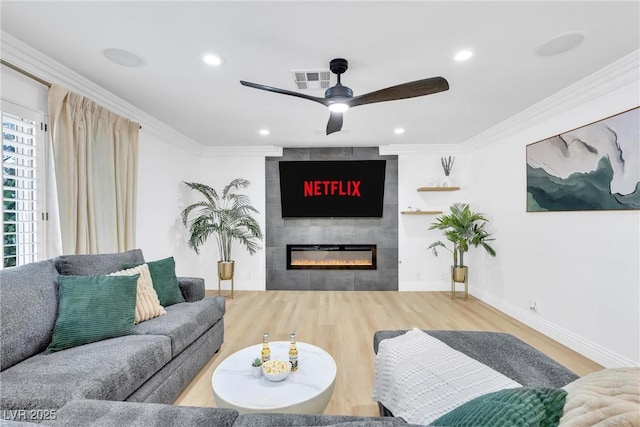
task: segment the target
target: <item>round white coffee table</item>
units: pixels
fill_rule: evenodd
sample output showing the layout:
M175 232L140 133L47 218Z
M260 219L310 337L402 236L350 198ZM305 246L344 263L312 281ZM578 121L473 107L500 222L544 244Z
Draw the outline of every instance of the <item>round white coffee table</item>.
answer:
M262 375L258 379L251 375L251 361L260 355L262 344L251 346L234 353L221 362L215 370L212 377L212 387L217 407L235 409L241 413L266 412L320 414L325 410L333 393L337 370L336 363L329 353L319 347L302 342L297 342L299 369L280 382L271 382ZM288 360L289 341L284 341L269 342L272 359Z

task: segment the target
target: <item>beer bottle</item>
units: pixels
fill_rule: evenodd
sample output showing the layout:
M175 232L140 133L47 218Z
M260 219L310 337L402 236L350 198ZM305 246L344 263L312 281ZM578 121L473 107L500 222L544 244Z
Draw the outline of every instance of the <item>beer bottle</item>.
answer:
M268 338L269 334L268 332L264 332L263 335L263 346L261 352L261 359L262 363L263 363L270 360L270 350L268 342Z
M291 332L290 337L290 342L289 359L291 366L291 371L293 372L297 371L298 367L298 351L296 345L296 334Z

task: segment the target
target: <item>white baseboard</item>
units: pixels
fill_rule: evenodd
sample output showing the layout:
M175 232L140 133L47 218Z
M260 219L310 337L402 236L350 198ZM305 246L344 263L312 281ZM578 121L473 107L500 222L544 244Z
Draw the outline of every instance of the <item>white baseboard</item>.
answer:
M473 296L521 322L592 360L606 368L638 366L638 363L611 351L571 332L524 309L494 297L486 293L476 290L473 294Z
M431 292L444 291L450 291L450 282L446 281L439 281L427 282L418 280L414 281L410 281L403 280L399 282L398 291L427 291Z

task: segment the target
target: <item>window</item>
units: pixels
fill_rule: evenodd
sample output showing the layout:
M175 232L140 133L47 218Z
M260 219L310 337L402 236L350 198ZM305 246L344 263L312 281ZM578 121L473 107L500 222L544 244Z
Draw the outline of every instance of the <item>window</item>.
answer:
M2 180L3 184L2 211L3 222L2 233L2 261L1 268L23 265L43 258L43 253L45 230L44 193L43 189L44 165L44 138L46 131L43 114L2 100L2 132L3 136L2 153Z

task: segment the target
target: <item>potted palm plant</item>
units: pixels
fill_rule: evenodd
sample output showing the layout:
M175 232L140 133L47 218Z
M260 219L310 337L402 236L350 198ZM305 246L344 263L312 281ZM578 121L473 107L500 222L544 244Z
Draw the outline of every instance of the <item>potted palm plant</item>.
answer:
M188 206L182 211L182 221L189 233L188 246L198 253L200 248L212 234L216 238L220 259L218 263L218 276L220 280L228 280L233 278L234 268L234 262L231 258L232 244L234 240L244 246L251 255L259 249L263 236L260 225L251 214L259 213L251 204L248 196L236 192L237 190L247 188L251 183L247 180L238 178L233 180L224 187L221 195L213 188L204 184L193 182L183 182L187 187L198 192L204 199Z
M452 244L452 248L447 247L445 243L441 241L436 241L427 247L432 250L434 255L438 255L437 248L444 248L453 254L452 279L457 282L464 282L467 275L467 266L464 265L464 255L469 249L472 246L476 247L481 246L492 256L496 255L495 251L488 242L493 240L485 229L488 220L483 214L472 212L468 204L458 204L451 205L449 214L439 216L435 220L429 227L430 230L435 229L442 230L444 235Z

